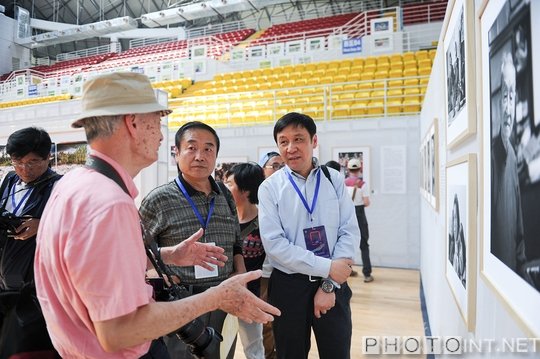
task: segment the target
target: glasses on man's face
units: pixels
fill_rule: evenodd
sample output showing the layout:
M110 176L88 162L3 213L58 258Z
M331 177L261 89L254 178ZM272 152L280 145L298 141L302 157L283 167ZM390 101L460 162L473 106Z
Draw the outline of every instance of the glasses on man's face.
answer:
M11 162L14 167L19 168L25 168L30 170L42 164L45 159L34 159L27 162L23 162L18 160L12 160Z
M266 165L263 167L267 168L271 169L270 168L277 171L278 170L284 167L285 165L286 164L278 163L277 162L270 165Z

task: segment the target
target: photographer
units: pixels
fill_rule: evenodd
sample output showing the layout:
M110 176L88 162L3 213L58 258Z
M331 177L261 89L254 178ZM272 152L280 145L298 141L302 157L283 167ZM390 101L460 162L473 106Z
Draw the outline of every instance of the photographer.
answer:
M160 118L172 112L157 102L151 84L146 76L134 73L116 73L98 76L86 81L83 87L82 114L71 126L84 127L91 149L90 158L110 169L110 176L92 166L72 170L59 182L44 213L39 235L35 262L37 291L54 345L63 357L78 358L169 358L168 353L160 337L177 330L208 311L220 309L248 321L267 322L279 314L278 310L257 298L246 289L246 283L260 276L261 272L252 272L234 277L200 294L171 302L155 302L152 298L152 288L144 282L147 265L138 212L133 200L138 195L133 179L142 169L157 161L159 148L162 138ZM208 269L212 263L222 266L227 259L220 248L195 242L203 234L199 231L189 239L175 246L163 248L161 255L168 264L183 266L201 265Z
M25 353L37 358L46 354L57 357L49 337L35 294L33 263L36 246L36 235L41 215L55 183L61 176L52 171L49 167L51 140L47 132L39 128L31 127L19 130L10 135L7 142L6 150L12 161L14 170L6 175L0 186L0 207L2 218L0 229L0 358L8 358L12 355Z

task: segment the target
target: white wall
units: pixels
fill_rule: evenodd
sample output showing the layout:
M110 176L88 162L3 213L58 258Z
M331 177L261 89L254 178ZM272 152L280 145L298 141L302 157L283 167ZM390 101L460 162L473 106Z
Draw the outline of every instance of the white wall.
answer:
M469 153L477 154L479 175L481 170L480 153L480 124L482 120L478 115L480 99L474 103L477 122L476 134L471 137L451 151L446 149L446 129L444 57L442 34L437 53L435 58L422 112L420 118L420 136L424 136L434 119L438 120L439 186L439 210L435 211L423 198L420 204L420 266L432 336L459 336L477 341L486 340L493 340L500 345L503 338L528 338L527 334L484 280L477 267L476 274L476 302L475 329L469 332L454 299L445 275L446 245L446 163ZM538 357L538 353L490 353L468 353L466 358L494 357L498 358L525 357ZM477 252L476 262L480 264L480 235L481 227L479 208L476 207L477 227ZM471 62L476 65L477 71L481 70L481 65L474 55ZM479 177L477 183L479 196L482 187ZM477 3L475 13L480 9ZM537 351L540 351L540 347L537 343Z

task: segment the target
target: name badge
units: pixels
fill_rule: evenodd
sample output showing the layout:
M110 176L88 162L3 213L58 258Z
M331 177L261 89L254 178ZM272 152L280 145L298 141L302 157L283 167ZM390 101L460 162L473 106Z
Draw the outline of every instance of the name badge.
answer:
M218 275L218 266L214 264L208 264L214 269L210 270L206 270L208 269L201 267L203 266L195 265L194 267L195 275L195 279L201 279L206 278L217 277ZM215 242L210 242L212 243L207 243L210 245L215 245Z
M330 253L325 230L324 226L319 226L317 227L307 228L303 230L306 245L306 249L314 253L315 255L326 258L330 258Z

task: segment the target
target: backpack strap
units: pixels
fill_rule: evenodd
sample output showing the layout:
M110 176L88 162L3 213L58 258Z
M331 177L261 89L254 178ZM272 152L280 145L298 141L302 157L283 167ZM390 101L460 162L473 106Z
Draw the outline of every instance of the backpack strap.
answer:
M333 186L333 183L328 169L326 165L320 165L321 169L322 170L324 174Z

